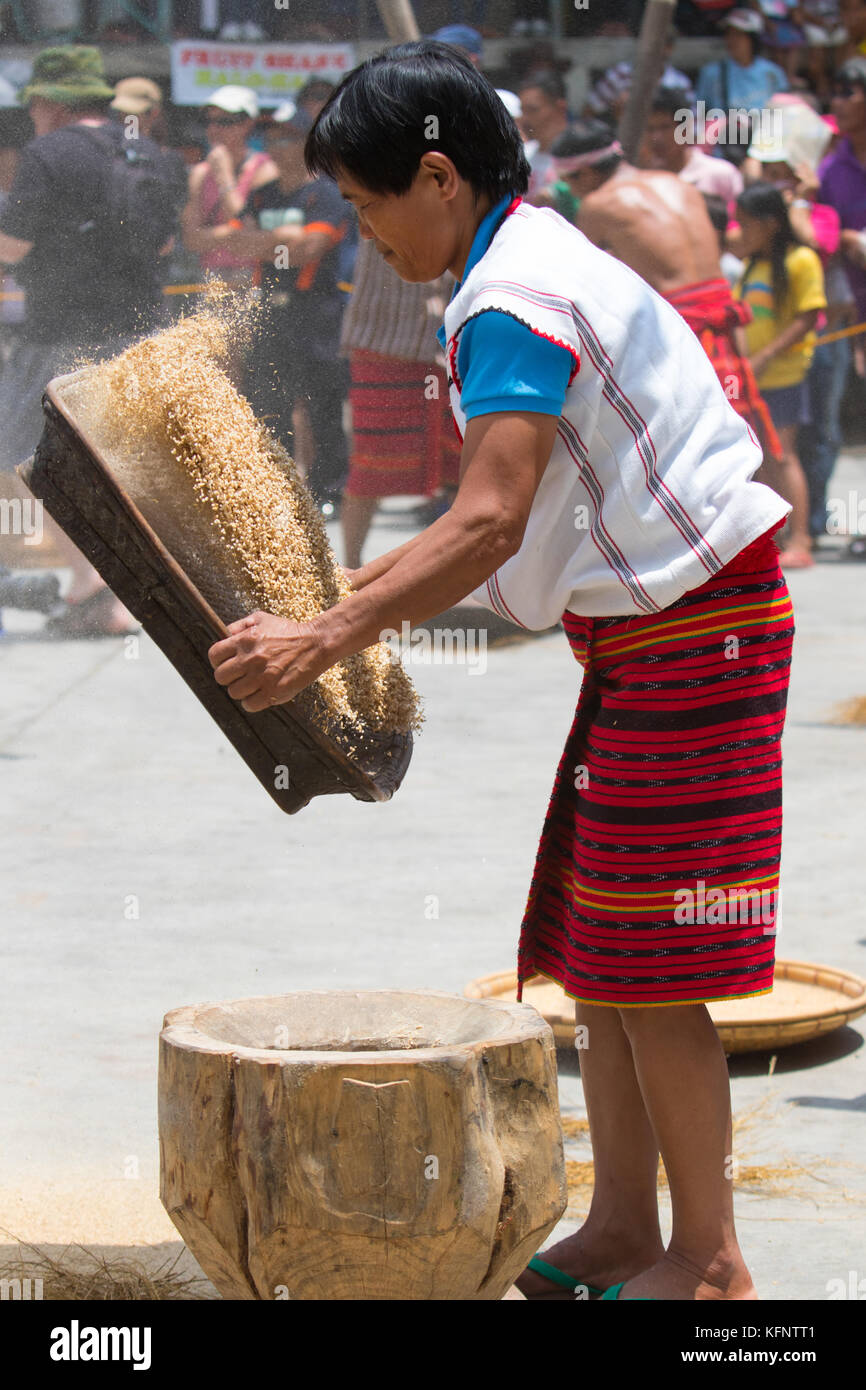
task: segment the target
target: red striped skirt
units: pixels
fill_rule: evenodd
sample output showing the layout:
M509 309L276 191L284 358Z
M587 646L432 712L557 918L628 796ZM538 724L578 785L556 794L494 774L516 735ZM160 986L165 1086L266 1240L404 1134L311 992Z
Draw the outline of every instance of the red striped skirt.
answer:
M354 351L350 354L352 426L353 441L346 495L362 497L381 497L399 495L431 495L443 484L458 484L461 448L452 420L446 374L436 364L401 360L366 351Z
M520 938L517 975L521 983L538 974L550 977L578 1001L619 1006L646 1006L718 1000L766 993L772 989L782 823L781 749L794 630L791 600L779 564L773 528L708 581L658 614L610 618L563 617L568 640L585 673L573 725L560 763L540 843Z

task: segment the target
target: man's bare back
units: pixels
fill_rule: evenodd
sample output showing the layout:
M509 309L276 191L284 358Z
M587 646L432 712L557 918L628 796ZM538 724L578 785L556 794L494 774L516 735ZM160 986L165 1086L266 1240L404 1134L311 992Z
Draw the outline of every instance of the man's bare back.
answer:
M657 291L665 296L684 286L722 277L718 239L700 192L669 172L639 170L624 163L605 183L581 201L578 227L596 244L631 267Z

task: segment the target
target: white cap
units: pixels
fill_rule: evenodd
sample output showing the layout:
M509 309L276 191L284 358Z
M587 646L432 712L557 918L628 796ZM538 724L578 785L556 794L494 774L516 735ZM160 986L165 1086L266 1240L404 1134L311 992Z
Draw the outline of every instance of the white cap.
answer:
M748 156L763 163L785 162L794 170L803 163L816 172L832 138L832 132L823 119L804 102L778 103L774 100L766 110L772 111L771 129L765 133L763 118L758 127L758 137L748 150Z
M731 11L722 22L724 27L732 27L744 32L759 34L763 32L764 24L762 16L754 11L737 8Z
M215 107L231 114L245 114L254 120L259 116L259 108L257 96L252 90L240 86L228 85L218 89L203 103L207 107Z
M497 94L513 119L518 120L522 115L522 105L520 99L516 93L506 89L497 89Z

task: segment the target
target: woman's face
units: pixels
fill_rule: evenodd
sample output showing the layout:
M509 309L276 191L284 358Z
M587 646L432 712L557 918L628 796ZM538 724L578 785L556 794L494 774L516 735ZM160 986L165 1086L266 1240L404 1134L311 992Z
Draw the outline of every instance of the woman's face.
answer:
M342 170L335 179L342 196L353 205L358 216L360 237L373 241L375 248L391 268L405 281L426 283L439 277L451 265L460 244L453 221L453 204L447 197L433 167L425 166L429 157L425 156L410 190L404 195L374 193Z
M845 136L858 133L866 129L866 90L860 85L848 85L839 79L832 95L831 109L838 122L841 134Z
M728 26L725 31L725 39L729 55L738 64L744 66L750 66L754 58L754 45L750 34L732 26Z
M741 230L741 245L743 255L748 256L762 255L768 251L771 244L776 225L774 221L756 218L738 210L738 220Z
M210 147L224 146L234 152L243 152L255 122L247 116L228 113L219 108L207 108L204 121L206 134Z

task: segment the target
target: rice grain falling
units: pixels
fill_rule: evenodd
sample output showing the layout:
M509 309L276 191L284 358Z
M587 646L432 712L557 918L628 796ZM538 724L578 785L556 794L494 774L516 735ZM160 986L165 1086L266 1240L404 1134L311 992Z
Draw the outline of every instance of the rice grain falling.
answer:
M250 336L254 314L251 304L216 298L207 308L136 344L89 372L80 400L89 428L113 454L140 473L139 485L146 487L149 466L154 497L174 487L183 496L184 474L194 488L193 508L198 515L176 525L170 543L157 524L154 528L226 624L257 608L300 623L311 619L351 594L350 584L336 562L319 511L290 458L233 384L229 374ZM409 676L382 642L334 665L296 698L305 712L357 731L402 732L419 729L424 716Z

